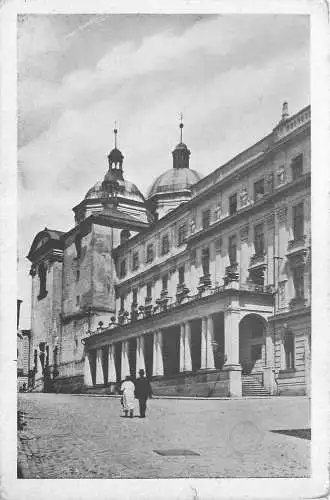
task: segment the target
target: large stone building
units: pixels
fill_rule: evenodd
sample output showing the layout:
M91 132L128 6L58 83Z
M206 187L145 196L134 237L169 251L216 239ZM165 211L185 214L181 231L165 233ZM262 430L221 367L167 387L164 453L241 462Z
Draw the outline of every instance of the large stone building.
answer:
M112 392L116 384L128 374L134 375L143 367L151 379L155 393L168 394L235 396L254 394L309 394L311 335L310 292L311 288L310 165L310 108L306 107L291 117L284 102L280 120L267 136L205 177L190 168L190 151L182 141L182 122L180 142L173 151L173 166L153 182L146 199L135 185L126 180L123 171L123 156L116 144L108 157L109 166L104 178L92 187L78 206L74 207L75 225L68 233L45 228L35 236L28 257L32 264L32 359L36 388L55 386L56 390L71 391L90 390Z

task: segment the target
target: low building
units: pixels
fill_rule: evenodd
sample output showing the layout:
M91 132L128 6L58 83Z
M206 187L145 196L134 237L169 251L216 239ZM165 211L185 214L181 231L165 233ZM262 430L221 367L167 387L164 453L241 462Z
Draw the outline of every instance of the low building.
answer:
M173 167L153 181L146 199L135 185L125 180L123 172L123 156L117 147L117 130L115 130L115 147L108 156L109 167L103 180L96 183L78 206L74 207L75 226L67 233L46 228L35 236L28 257L32 264L32 336L36 385L46 377L60 391L112 391L128 373L135 377L141 367L152 380L155 393L168 394L235 396L255 394L308 394L310 385L311 313L310 147L310 106L290 116L284 102L280 120L267 136L205 177L190 168L190 150L182 141L182 123L179 143L173 151Z

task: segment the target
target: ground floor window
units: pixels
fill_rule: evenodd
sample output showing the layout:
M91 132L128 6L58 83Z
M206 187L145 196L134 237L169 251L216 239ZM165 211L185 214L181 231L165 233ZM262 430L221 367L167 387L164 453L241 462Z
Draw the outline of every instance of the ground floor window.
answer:
M294 369L294 341L294 337L293 332L289 331L285 333L284 344L284 352L285 356L284 358L285 364L284 369Z

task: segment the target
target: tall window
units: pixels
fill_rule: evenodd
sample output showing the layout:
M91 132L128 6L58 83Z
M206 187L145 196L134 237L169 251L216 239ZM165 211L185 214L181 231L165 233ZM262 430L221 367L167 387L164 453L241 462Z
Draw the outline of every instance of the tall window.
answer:
M133 270L137 270L139 266L139 255L138 251L137 251L133 253L132 262L132 268Z
M147 263L152 262L154 258L153 244L152 243L147 245L147 254L146 259Z
M210 223L210 209L208 209L202 212L202 228L205 229L209 227Z
M302 266L298 266L293 268L292 273L293 271L293 278L295 293L295 298L300 299L304 298L304 267Z
M162 290L167 290L168 288L168 276L166 273L162 278Z
M234 236L229 237L228 244L228 253L231 266L237 262L237 250L236 235L232 235Z
M39 300L43 298L47 295L46 284L46 278L47 272L46 267L44 263L41 263L38 268L39 284L40 288L39 290L39 294L38 298Z
M292 332L288 330L285 334L284 342L285 362L285 369L294 369L295 364L294 361L294 337Z
M82 238L80 234L77 234L76 238L75 239L76 257L76 259L80 259L81 255L82 243Z
M202 263L203 275L205 276L209 274L209 248L204 248L202 251Z
M149 299L151 299L152 295L152 284L150 283L148 283L146 287L146 297Z
M255 226L254 231L254 238L255 254L258 256L263 256L265 251L264 232L264 228L263 224L259 224Z
M304 235L304 206L303 202L302 202L297 205L293 207L293 230L294 240L298 240L302 238Z
M237 193L235 193L229 197L229 214L232 215L236 213L237 211Z
M254 183L254 200L257 201L263 197L264 195L265 190L264 189L264 180L263 178Z
M132 302L133 304L137 304L137 299L138 289L136 288L135 287L132 291Z
M302 176L303 172L303 155L301 153L292 160L291 166L292 172L292 179L293 181L297 179Z
M162 241L161 250L161 254L164 255L168 253L169 251L169 238L168 234L167 234L163 236Z
M121 261L120 266L120 278L124 278L126 275L127 270L126 267L126 259L125 259Z
M183 244L185 241L187 232L187 228L186 224L183 224L179 226L178 231L178 244L179 246Z
M180 266L178 272L178 278L179 284L184 284L185 276L184 277L185 273L185 268L184 266Z

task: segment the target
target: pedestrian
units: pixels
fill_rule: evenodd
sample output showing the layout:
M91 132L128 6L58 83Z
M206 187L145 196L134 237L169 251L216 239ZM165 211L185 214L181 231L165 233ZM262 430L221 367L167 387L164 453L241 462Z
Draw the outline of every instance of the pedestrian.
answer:
M143 369L140 369L139 372L140 377L136 380L135 387L135 396L139 401L140 418L145 418L146 408L148 398L152 398L152 391L151 386L149 380L145 377L145 373Z
M128 413L130 413L130 418L133 418L134 410L134 398L135 386L133 381L131 377L127 375L124 381L121 385L120 390L122 394L122 404L124 411L125 417L128 417Z

